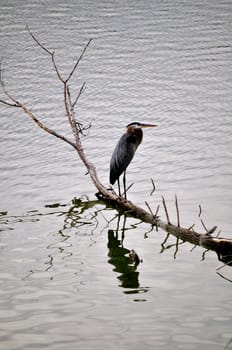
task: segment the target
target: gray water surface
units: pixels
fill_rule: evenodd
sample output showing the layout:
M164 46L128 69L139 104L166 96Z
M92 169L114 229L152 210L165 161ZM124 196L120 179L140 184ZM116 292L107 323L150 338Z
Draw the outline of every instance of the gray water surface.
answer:
M0 5L0 50L6 87L16 98L31 108L34 114L50 127L67 136L72 137L65 118L62 87L57 79L49 57L36 45L25 28L27 23L40 41L50 50L56 50L55 58L63 77L67 76L76 59L90 38L92 42L73 79L70 87L74 97L84 80L87 87L79 102L76 115L86 125L93 124L82 141L88 157L96 165L99 177L107 187L110 158L116 143L128 122L139 121L158 124L158 128L145 130L143 142L128 170L128 182L134 184L128 195L129 199L142 207L147 200L154 210L165 196L172 221L176 218L174 196L178 195L182 225L188 227L195 223L196 230L204 231L199 219L199 203L202 208L202 217L207 227L218 226L222 236L231 238L232 160L232 98L232 1L81 1L1 1ZM222 267L213 251L202 255L204 251L186 244L176 247L174 238L170 238L161 248L166 235L132 219L127 219L124 231L123 217L118 224L117 213L99 204L85 205L86 196L94 201L95 189L75 153L69 146L38 129L21 111L0 105L0 191L1 195L0 268L0 344L3 349L88 349L142 349L231 349L231 318L232 312L231 283L216 272L231 280L231 267ZM136 267L129 261L128 253L133 248L144 261ZM152 186L151 177L156 185L156 192L151 196ZM165 218L162 209L159 214Z

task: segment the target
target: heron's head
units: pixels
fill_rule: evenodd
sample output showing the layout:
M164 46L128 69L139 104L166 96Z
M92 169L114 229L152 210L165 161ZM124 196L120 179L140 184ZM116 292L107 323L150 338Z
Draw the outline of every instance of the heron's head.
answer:
M126 128L127 128L127 132L131 133L132 132L137 129L147 128L156 127L158 126L154 124L148 124L136 122L131 122L133 123L128 124Z

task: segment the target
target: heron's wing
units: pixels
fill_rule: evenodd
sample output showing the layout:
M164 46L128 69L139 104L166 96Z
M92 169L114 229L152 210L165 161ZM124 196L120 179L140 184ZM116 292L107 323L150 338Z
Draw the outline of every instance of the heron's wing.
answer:
M126 169L131 161L134 155L137 148L136 141L134 137L125 133L120 139L112 155L111 161L110 164L110 183L114 185L115 182Z

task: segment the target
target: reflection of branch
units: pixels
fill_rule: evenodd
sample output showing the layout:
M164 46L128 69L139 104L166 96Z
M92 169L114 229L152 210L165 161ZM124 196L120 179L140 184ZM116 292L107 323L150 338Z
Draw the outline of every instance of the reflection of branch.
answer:
M182 241L180 242L179 238L177 236L176 243L172 244L170 244L166 246L166 244L170 236L170 235L168 232L164 240L161 244L161 249L160 253L163 253L164 251L173 247L175 247L175 250L173 256L175 260L177 255L177 254L179 250L179 246L185 243L186 242Z
M222 273L217 272L218 275L229 282L231 282L232 284L232 280L228 278L221 274Z
M153 188L151 192L150 193L150 197L155 191L156 187L153 179L151 177L151 181Z

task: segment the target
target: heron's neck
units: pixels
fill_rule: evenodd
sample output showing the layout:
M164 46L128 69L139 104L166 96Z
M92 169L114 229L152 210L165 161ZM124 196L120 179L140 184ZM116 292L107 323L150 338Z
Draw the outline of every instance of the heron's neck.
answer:
M127 133L132 136L134 136L136 141L135 142L137 146L142 142L143 134L142 130L138 128L129 127L127 130Z

